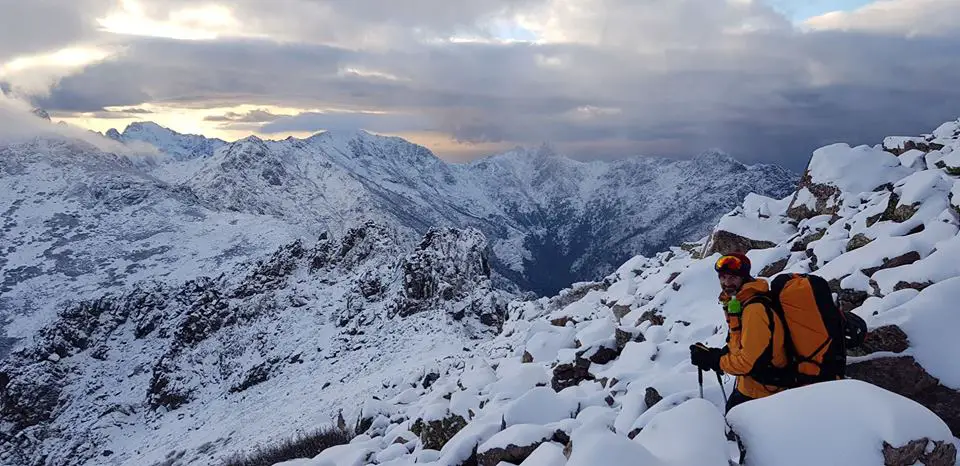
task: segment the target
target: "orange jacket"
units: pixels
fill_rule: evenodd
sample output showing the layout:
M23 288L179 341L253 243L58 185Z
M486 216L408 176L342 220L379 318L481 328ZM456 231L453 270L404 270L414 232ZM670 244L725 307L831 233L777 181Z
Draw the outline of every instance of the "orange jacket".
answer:
M723 372L737 376L736 387L739 392L750 398L761 398L783 390L779 387L764 385L747 375L757 366L758 368L772 360L775 367L784 367L787 363L787 358L785 353L783 323L775 313L768 314L763 304L757 301L743 307L741 314L733 314L725 312L729 329L728 342L729 351L720 358L720 367ZM759 279L745 284L737 294L737 299L744 304L758 293L769 291L769 284L764 280ZM726 312L728 298L721 294L721 301ZM771 340L770 315L774 318L772 345Z

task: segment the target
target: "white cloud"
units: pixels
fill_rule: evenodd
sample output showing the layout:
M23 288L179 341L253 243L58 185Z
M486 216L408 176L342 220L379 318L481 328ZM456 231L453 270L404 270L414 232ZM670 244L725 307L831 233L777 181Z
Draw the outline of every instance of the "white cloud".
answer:
M223 5L213 4L193 5L166 11L148 11L139 0L122 0L119 8L98 19L97 23L102 31L117 34L168 38L183 40L212 40L221 37L234 37L257 36L245 30L241 21L236 17L231 9Z
M94 47L69 47L47 53L15 57L4 63L0 63L0 80L5 81L17 91L33 95L44 94L61 78L79 70L88 65L102 61L112 54L110 50Z
M956 0L880 0L852 11L835 11L811 18L804 22L805 27L812 30L826 30L857 31L899 34L910 36L939 35L960 33L960 3Z

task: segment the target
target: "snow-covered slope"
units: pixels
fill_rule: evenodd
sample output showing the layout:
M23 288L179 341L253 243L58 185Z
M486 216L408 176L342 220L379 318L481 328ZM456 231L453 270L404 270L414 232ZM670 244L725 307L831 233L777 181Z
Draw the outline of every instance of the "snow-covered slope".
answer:
M411 251L396 241L396 232L370 222L337 240L322 238L311 246L299 240L278 249L269 259L239 267L232 274L240 279L199 277L176 286L148 282L128 292L77 303L61 312L57 321L39 332L33 345L12 355L0 368L0 389L3 393L0 414L0 461L4 464L127 464L148 465L176 457L174 464L214 464L233 449L333 421L339 408L355 416L357 407L387 386L429 386L434 368L446 356L467 351L501 327L509 296L492 288L485 237L477 230L432 229Z
M466 164L447 164L426 149L399 138L378 136L364 132L324 133L308 138L266 142L253 136L221 147L220 140L202 144L192 136L182 136L148 122L127 128L121 140L155 141L159 150L172 153L179 162L162 164L153 174L171 183L183 183L203 200L222 209L264 214L337 234L368 219L387 222L412 239L434 226L479 228L493 243L492 261L500 286L514 285L540 293L554 293L568 283L611 272L610 264L619 263L637 252L654 253L679 238L694 240L705 235L720 215L736 206L748 192L781 197L795 188L795 175L771 165L745 166L725 154L709 152L686 162L640 157L613 162L582 163L555 154L548 148L515 151Z
M128 156L106 152L86 142L68 137L49 136L0 145L0 239L0 320L6 327L7 336L26 337L53 315L64 301L85 299L147 279L181 281L203 274L215 275L253 257L267 254L278 246L302 237L307 229L268 217L210 208L187 188L162 181L147 172L156 164L156 156ZM6 353L0 344L0 359Z
M746 450L747 465L841 464L954 465L960 430L960 338L956 304L960 298L960 200L952 156L960 151L960 120L915 139L926 143L920 154L899 153L897 147L832 145L817 151L797 195L776 199L753 196L722 219L706 244L685 244L651 256L637 255L600 282L578 283L554 297L512 302L501 334L470 351L454 355L429 389L409 384L385 388L380 401L371 400L363 411L370 427L348 445L328 449L315 458L290 461L283 466L461 464L572 465L725 465L741 456L737 442L726 440L728 425ZM864 345L848 354L848 380L812 385L741 405L724 418L721 386L713 373L707 374L703 400L699 399L696 369L689 362L689 345L696 342L722 347L726 333L713 265L721 252L747 247L757 275L769 278L781 273L815 273L829 279L841 307L862 316L871 328ZM723 377L724 391L731 393L733 378Z
M217 276L240 262L264 256L283 243L328 234L338 238L371 219L389 226L409 248L434 226L480 229L492 243L490 263L496 285L502 288L547 291L585 276L593 276L637 250L648 250L671 236L702 236L707 225L752 189L767 192L786 191L791 176L776 167L745 167L720 154L677 163L644 158L609 164L583 164L542 152L503 155L470 165L446 164L424 148L398 138L387 138L364 133L322 134L302 140L265 141L252 137L232 143L177 133L149 122L131 124L122 132L108 131L107 137L52 125L25 112L30 124L3 113L5 136L0 143L0 213L3 223L0 262L0 359L17 339L27 337L69 301L83 300L148 279L164 279L174 284L200 275Z

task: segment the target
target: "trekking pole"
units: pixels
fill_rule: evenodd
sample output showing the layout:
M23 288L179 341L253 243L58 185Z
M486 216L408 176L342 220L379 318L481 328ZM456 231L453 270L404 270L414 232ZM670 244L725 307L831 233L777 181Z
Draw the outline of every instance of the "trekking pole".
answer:
M727 398L727 395L724 386L722 378L720 371L716 373L718 380L723 396L723 398L726 402Z
M703 370L699 368L698 369L699 393L701 399L704 398L703 389Z

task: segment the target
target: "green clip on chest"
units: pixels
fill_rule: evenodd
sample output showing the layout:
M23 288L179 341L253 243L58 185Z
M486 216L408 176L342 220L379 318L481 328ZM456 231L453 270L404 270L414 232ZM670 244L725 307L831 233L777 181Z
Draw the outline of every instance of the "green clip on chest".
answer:
M727 304L726 309L727 307L727 314L738 315L742 314L742 304L737 298L732 298Z

